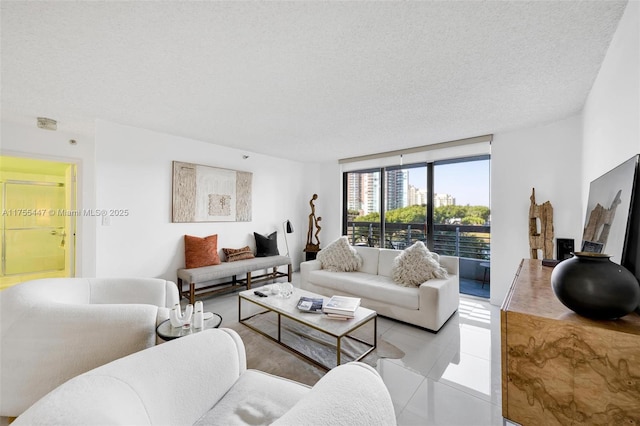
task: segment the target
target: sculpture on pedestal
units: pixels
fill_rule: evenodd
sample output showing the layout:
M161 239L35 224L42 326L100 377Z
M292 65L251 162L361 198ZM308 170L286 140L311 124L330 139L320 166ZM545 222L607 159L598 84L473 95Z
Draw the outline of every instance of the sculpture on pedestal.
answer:
M308 253L317 253L320 249L320 241L318 235L322 227L319 224L322 218L315 215L315 208L314 201L318 198L317 194L314 194L309 202L311 208L311 212L308 217L308 228L306 245L304 251ZM313 241L315 236L315 242Z
M538 250L542 250L543 259L553 259L553 241L554 237L553 220L553 208L550 202L547 201L540 205L536 204L535 195L535 189L534 187L530 198L531 202L529 213L529 239L531 255L531 259L538 259ZM538 221L539 220L540 228L538 231Z

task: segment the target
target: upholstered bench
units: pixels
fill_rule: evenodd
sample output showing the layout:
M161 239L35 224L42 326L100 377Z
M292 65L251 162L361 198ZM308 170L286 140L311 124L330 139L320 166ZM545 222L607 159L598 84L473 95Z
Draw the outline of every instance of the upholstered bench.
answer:
M288 282L292 281L292 267L291 260L288 256L276 255L278 256L258 257L230 262L223 262L217 265L186 269L187 268L177 269L177 284L180 295L189 298L190 303L194 304L196 295L210 295L227 291L245 286L249 290L252 284L287 276ZM216 283L204 286L197 285L231 277L230 281ZM252 271L268 270L264 274L253 276ZM279 272L278 267L287 265L287 273ZM268 273L269 268L274 270Z

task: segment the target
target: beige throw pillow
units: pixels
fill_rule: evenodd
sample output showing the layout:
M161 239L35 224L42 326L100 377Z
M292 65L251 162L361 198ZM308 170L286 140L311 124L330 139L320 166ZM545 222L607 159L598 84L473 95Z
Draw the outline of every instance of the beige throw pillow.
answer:
M447 270L438 264L439 257L436 253L431 253L421 241L418 241L406 249L395 258L392 269L392 278L394 282L402 286L411 287L419 286L426 281L435 278L448 278Z
M342 236L330 244L319 252L316 259L320 261L323 269L335 272L346 272L357 271L362 265L362 258L351 245L350 245L346 236Z

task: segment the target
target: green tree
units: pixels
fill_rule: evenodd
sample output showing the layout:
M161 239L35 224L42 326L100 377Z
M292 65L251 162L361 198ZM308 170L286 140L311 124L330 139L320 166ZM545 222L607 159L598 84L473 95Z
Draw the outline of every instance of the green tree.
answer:
M485 206L458 206L451 205L438 207L434 209L434 224L446 224L450 223L454 220L466 225L482 225L488 222L490 214L490 209ZM407 207L391 210L385 213L385 219L387 223L425 223L426 219L426 205L413 205ZM366 215L354 217L354 221L365 222L380 222L380 215L377 211Z
M379 222L380 220L380 213L378 212L373 212L366 215L356 217L353 221L362 222Z
M434 223L439 224L444 224L451 223L452 220L458 220L463 224L482 225L489 220L490 210L487 206L442 206L434 209Z
M466 225L482 225L486 222L483 218L475 216L465 216L465 217L461 219L461 224Z
M392 210L387 212L385 216L386 222L391 223L425 223L426 219L426 206L422 205L414 205L410 206Z
M489 219L490 214L490 210L488 207L484 206L469 206L468 209L467 216L470 216L482 218L484 220L483 223L486 223Z

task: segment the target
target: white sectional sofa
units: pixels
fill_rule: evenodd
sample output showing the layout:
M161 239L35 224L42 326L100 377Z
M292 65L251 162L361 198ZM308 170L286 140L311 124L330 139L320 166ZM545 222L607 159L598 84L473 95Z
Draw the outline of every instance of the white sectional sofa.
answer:
M300 267L301 281L301 288L329 297L333 295L360 297L362 306L375 310L378 314L415 325L437 332L456 311L459 304L459 258L450 256L439 256L439 263L448 271L448 279L432 279L423 283L418 287L404 287L394 283L391 277L394 259L403 251L389 249L355 246L355 250L362 257L363 263L357 272L335 272L323 269L320 260L302 262Z
M316 425L391 426L396 424L394 408L389 392L378 373L368 365L355 362L344 364L331 370L312 387L246 367L246 354L243 342L235 331L223 328L204 331L144 350L112 362L69 380L42 398L16 419L13 425L160 425Z

